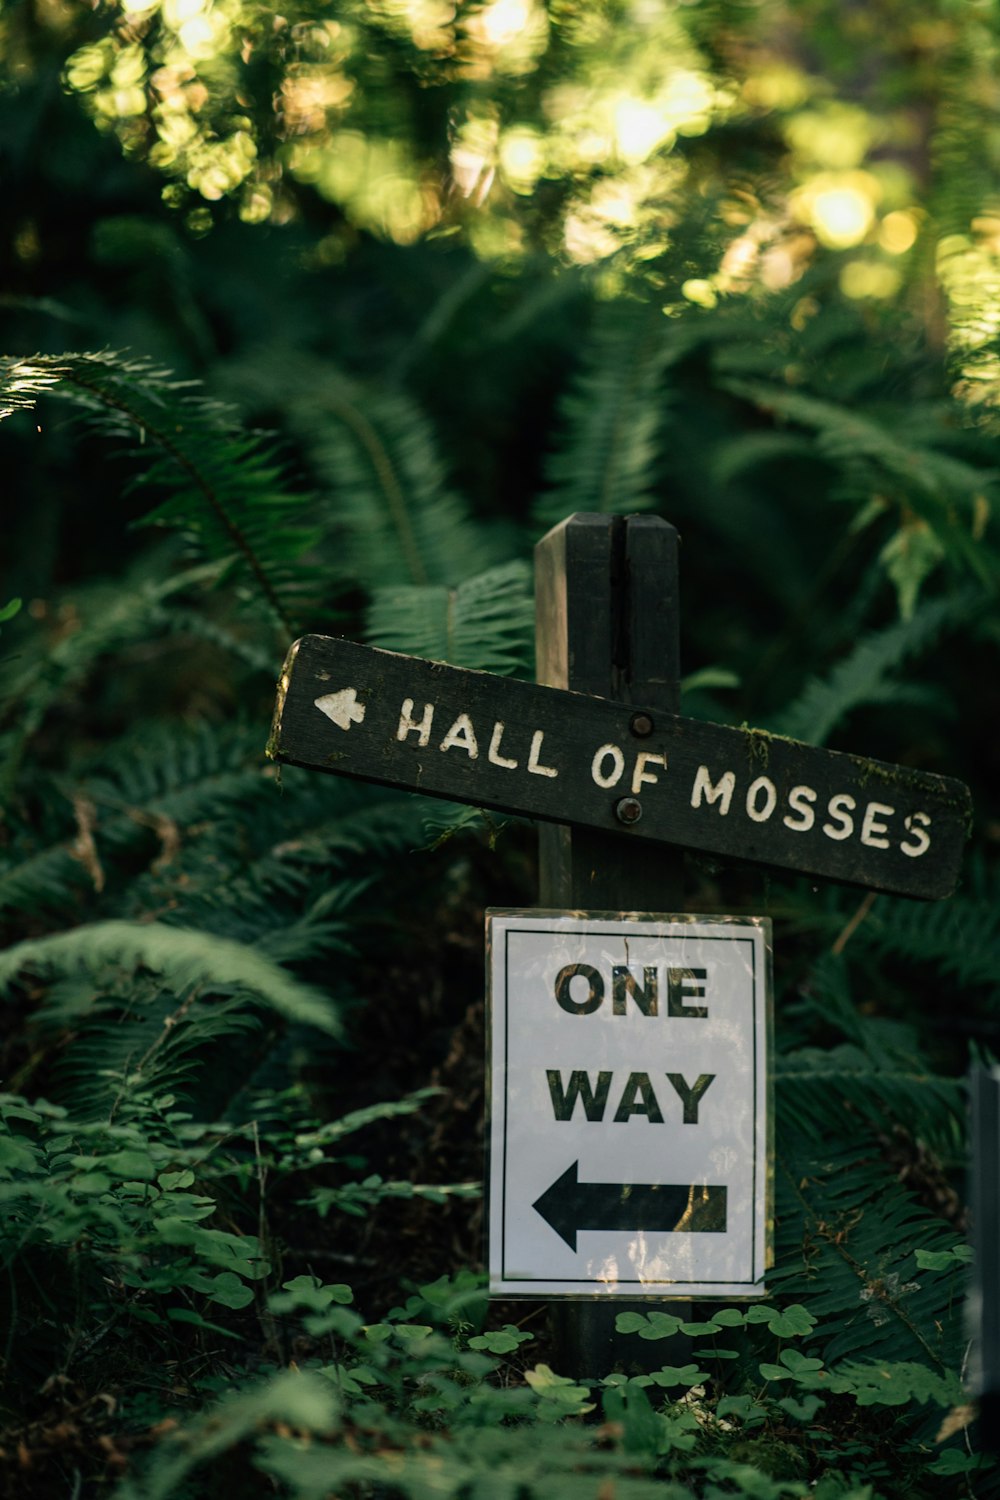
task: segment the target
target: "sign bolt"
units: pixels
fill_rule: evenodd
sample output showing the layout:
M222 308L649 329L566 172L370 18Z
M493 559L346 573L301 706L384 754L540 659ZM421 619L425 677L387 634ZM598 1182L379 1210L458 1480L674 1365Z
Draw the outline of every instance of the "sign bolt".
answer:
M653 721L649 715L644 713L638 713L632 716L630 723L631 732L637 737L647 737L653 732L654 726Z
M617 817L622 824L630 825L638 822L642 815L642 804L635 796L627 796L622 798L616 803L615 812Z

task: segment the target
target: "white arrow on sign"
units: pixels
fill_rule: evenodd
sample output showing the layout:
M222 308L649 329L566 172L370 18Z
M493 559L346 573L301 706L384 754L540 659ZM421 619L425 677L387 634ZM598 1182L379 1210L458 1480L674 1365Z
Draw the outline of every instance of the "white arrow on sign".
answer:
M333 722L345 731L350 729L352 723L362 723L365 717L365 705L358 703L356 688L349 687L320 697L313 701L315 706Z

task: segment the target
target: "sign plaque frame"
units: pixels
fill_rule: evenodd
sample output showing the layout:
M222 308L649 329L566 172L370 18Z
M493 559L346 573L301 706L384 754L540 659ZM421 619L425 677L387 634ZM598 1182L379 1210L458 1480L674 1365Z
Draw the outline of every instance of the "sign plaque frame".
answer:
M525 910L488 912L488 1258L491 1295L502 1297L748 1299L764 1296L772 1249L771 931L769 918Z

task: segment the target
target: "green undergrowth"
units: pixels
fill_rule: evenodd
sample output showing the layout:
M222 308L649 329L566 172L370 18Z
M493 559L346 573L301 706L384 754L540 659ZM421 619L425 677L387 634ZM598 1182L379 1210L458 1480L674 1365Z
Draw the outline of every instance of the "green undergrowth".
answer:
M874 410L887 377L864 362L838 395L827 380L829 350L870 338L857 309L821 309L801 332L796 392L781 384L802 286L765 302L664 316L658 300L592 298L581 286L572 305L585 313L548 377L552 423L522 471L540 488L509 516L459 483L508 455L475 415L444 430L414 389L389 388L359 333L355 361L245 344L220 383L273 432L248 431L233 411L147 359L106 353L12 358L0 364L0 409L9 409L24 475L54 412L74 414L49 461L74 495L71 453L98 454L128 478L127 495L101 493L102 565L73 567L71 530L44 588L4 582L0 682L0 1488L14 1500L61 1493L79 1500L195 1500L224 1493L301 1500L758 1500L907 1500L1000 1495L976 1427L966 1310L966 1069L995 1043L1000 928L990 776L968 723L981 710L995 641L995 538L969 531L996 485L991 457L946 403L929 410L918 434L897 419L923 377L903 344L887 349L898 406ZM482 1277L483 910L537 903L534 833L467 808L270 763L264 751L280 665L296 633L315 629L485 670L532 676L530 547L546 524L575 509L657 506L685 531L686 715L768 727L746 733L746 754L762 765L775 734L966 777L974 786L976 848L953 899L931 906L690 858L686 910L769 914L775 930L774 1262L763 1301L630 1306L619 1313L614 1369L576 1369L536 1303L489 1303ZM451 351L456 402L492 320L532 319L540 288L528 272L476 281L483 330ZM902 543L933 531L933 556Z
M584 1380L562 1367L537 1306L490 1307L480 1274L466 1269L411 1288L373 1319L348 1285L307 1269L289 1277L281 1219L295 1212L300 1243L323 1243L307 1226L328 1221L343 1244L351 1218L380 1213L392 1200L476 1198L479 1184L418 1184L369 1173L354 1141L373 1125L413 1116L433 1099L432 1090L323 1122L310 1115L301 1091L256 1097L244 1123L201 1124L170 1094L154 1096L118 1078L113 1109L102 1118L74 1119L63 1107L8 1094L0 1098L0 1246L6 1271L6 1369L42 1392L49 1363L62 1350L64 1404L81 1382L110 1387L99 1423L110 1485L116 1464L129 1472L111 1491L117 1500L210 1494L236 1474L294 1497L353 1496L619 1496L890 1497L949 1494L948 1483L992 1484L993 1466L969 1442L961 1316L969 1252L964 1242L902 1192L895 1216L875 1196L887 1190L857 1139L852 1153L797 1146L798 1195L779 1194L781 1256L774 1298L745 1305L699 1304L692 1316L663 1303L617 1314L619 1370ZM44 1469L38 1419L23 1446L25 1467ZM794 1102L795 1074L778 1091Z

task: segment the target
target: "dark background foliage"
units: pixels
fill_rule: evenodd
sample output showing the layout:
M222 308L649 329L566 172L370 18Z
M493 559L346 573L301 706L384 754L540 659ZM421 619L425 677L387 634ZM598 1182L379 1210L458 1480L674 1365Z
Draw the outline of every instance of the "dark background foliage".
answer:
M0 16L4 486L0 578L2 672L0 866L4 1369L0 1457L7 1493L194 1494L223 1482L309 1495L434 1494L578 1496L992 1494L968 1408L969 1352L963 1321L967 1068L995 1048L997 955L996 286L995 6L777 4L425 4L124 6L9 0ZM276 674L292 637L316 629L501 672L532 675L531 545L572 511L664 514L681 531L684 709L963 778L974 792L973 838L957 895L934 906L690 858L686 909L769 914L776 924L776 1295L756 1324L707 1302L682 1331L633 1314L626 1368L589 1393L560 1362L541 1306L486 1307L480 1283L484 908L536 901L535 831L459 808L269 765L264 754Z

